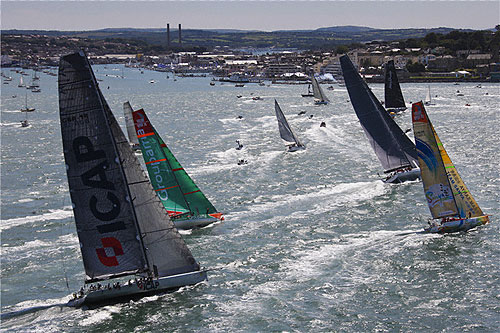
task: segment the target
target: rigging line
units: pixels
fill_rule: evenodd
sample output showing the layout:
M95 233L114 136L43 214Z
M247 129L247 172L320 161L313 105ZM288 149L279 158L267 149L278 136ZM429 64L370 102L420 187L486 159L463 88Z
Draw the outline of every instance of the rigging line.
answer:
M63 264L63 269L65 281L66 286L68 290L68 292L71 292L69 285L69 283L66 269L66 265ZM63 230L64 222L61 222L60 235L61 239L63 235ZM62 251L60 251L61 259L61 263L64 259L64 257ZM62 207L64 207L65 201L66 198L63 198L63 203Z

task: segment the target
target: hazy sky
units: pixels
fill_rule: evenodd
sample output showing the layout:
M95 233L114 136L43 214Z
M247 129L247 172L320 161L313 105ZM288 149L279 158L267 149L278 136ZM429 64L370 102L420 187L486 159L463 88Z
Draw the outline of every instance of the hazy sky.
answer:
M270 31L284 29L313 29L341 25L350 25L367 26L375 28L420 28L441 27L483 29L491 28L500 23L500 1L345 1L152 1L11 1L1 0L1 29L88 30L116 27L159 28L165 27L168 22L172 28L181 23L184 29L199 28L249 29Z

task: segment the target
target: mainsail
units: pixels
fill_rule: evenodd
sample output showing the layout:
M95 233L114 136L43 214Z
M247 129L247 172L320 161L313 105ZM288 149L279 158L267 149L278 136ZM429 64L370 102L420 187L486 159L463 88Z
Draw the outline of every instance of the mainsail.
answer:
M484 215L482 211L468 190L455 168L432 125L428 117L422 102L412 104L412 116L414 131L422 178L424 189L431 213L434 218L439 218L449 216L457 216L462 218L469 217L476 217Z
M432 100L431 96L430 85L428 87L428 92L427 90L426 96L424 101L425 105L432 105Z
M404 100L397 75L393 59L387 62L385 69L385 108L406 108Z
M153 127L143 109L132 112L139 142L152 185L163 205L170 215L174 216L186 213L193 215L210 215L219 219L221 215L194 182L187 173L161 138Z
M325 103L329 102L329 100L321 88L317 80L313 74L311 77L312 86L313 90L314 97L316 101L321 103Z
M296 143L297 146L303 146L303 145L293 131L287 121L277 101L275 99L275 111L278 122L278 124L280 135L282 139L288 142L292 142Z
M61 57L59 68L59 101L63 146L69 185L74 214L86 275L86 283L142 272L157 276L161 276L198 271L199 266L169 218L160 202L98 87L97 82L85 54L81 52Z
M389 115L372 92L366 83L361 77L350 60L347 55L340 57L340 61L346 86L349 94L352 105L368 139L381 163L386 173L403 168L408 167L413 168L418 166L417 161L418 157L413 143Z
M139 143L136 133L133 119L132 114L133 110L129 102L128 101L123 104L123 108L126 126L128 136L129 140L132 145L138 145Z

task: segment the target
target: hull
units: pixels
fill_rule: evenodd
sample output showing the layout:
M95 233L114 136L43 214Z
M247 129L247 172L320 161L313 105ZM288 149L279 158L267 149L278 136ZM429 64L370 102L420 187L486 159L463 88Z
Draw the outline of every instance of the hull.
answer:
M106 288L89 292L82 297L73 299L68 302L67 306L73 307L90 306L89 307L124 302L131 300L136 300L146 296L177 290L181 287L189 285L194 285L207 279L207 271L199 271L181 274L144 281L131 281L131 283L116 288L108 289Z
M399 172L391 174L386 178L382 180L385 183L400 183L408 181L413 181L418 179L421 178L421 174L420 169L416 168L415 168L408 171L403 172Z
M217 221L220 220L214 217L191 217L193 218L185 219L172 219L173 222L176 228L186 230L195 228L199 228L207 226Z
M303 98L304 97L314 97L314 95L312 94L301 94Z
M423 229L429 233L451 233L469 230L478 226L483 225L489 223L489 216L486 215L482 216L464 219L460 219L446 222L439 224L439 222L432 224L429 228Z
M289 152L293 152L301 150L305 150L305 146L291 146L293 147L289 147L288 150Z
M326 105L329 103L326 101L315 101L314 104L317 105Z

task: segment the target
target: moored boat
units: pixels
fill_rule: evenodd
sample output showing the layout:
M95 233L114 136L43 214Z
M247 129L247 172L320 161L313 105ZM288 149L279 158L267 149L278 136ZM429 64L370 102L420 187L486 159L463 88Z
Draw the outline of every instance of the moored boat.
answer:
M412 119L417 150L425 196L433 219L429 223L429 227L424 230L431 233L448 233L465 231L489 222L489 216L485 215L465 185L446 151L433 127L422 102L412 104Z

